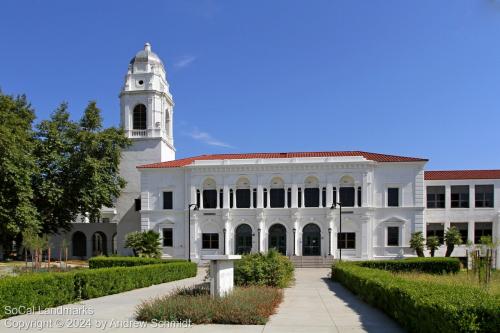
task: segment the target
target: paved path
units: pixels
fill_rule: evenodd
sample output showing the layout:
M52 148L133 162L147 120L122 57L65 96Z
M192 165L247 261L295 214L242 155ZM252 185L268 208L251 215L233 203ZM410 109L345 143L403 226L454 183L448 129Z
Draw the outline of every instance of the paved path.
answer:
M92 328L57 328L43 329L43 332L82 332L86 333L95 332L163 332L167 331L179 333L214 332L268 333L281 332L286 333L361 332L388 333L402 332L401 328L392 320L380 311L369 306L361 301L339 284L331 281L328 277L330 269L296 269L296 282L294 286L285 290L285 298L278 310L265 326L201 325L195 325L188 328L160 328L149 325L139 328L119 328L115 325L142 324L133 320L134 308L143 300L167 293L181 286L187 286L201 282L206 272L200 271L197 277L135 290L119 294L88 300L79 303L56 308L91 308L96 312L92 315L70 316L36 314L13 317L0 321L0 332L20 332L25 331L32 332L41 331L34 328L27 330L15 328L6 328L7 321L22 323L55 321L59 319L82 319L84 324L86 319L92 319ZM101 329L105 322L106 330Z

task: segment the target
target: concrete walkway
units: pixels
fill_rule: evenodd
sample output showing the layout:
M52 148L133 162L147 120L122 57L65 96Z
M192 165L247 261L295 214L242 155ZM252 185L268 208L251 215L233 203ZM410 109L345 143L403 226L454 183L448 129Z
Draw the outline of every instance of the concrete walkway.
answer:
M200 270L197 277L149 287L109 296L83 301L77 304L65 305L54 310L59 310L64 308L79 309L93 309L93 314L72 315L44 314L23 315L0 320L0 332L41 332L35 326L29 329L14 327L12 325L39 325L43 323L52 326L43 328L42 332L121 332L125 331L144 332L216 332L267 333L282 332L286 333L361 332L372 332L381 333L402 332L401 328L392 320L384 314L361 301L339 284L328 279L329 269L305 269L296 269L296 282L294 286L285 290L285 297L276 314L272 316L266 326L216 325L195 325L184 328L171 328L159 327L135 321L133 317L136 306L143 300L162 295L182 286L189 286L202 281L206 271ZM69 323L80 327L68 327ZM133 328L127 326L140 325ZM60 329L61 321L64 325Z

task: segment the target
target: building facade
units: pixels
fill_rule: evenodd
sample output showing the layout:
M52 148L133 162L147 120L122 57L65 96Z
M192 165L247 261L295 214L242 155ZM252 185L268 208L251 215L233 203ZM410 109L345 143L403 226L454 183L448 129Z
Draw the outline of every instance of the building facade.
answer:
M500 171L424 171L427 159L354 151L204 155L176 160L173 136L173 100L162 61L147 44L130 62L120 97L121 125L134 144L123 153L120 172L128 182L114 209L103 209L103 223L75 226L74 230L63 236L71 240L71 233L81 232L77 244L86 244L85 252L73 244L72 255L110 253L131 254L124 246L125 235L132 231L155 230L161 234L164 257L188 258L198 262L203 254L229 254L265 251L273 247L287 256L357 259L376 259L415 256L409 245L411 234L420 230L425 235L436 235L442 239L446 229L451 226L459 228L465 241L479 242L481 236L491 235L495 241L500 239ZM465 257L465 245L456 248L452 256ZM444 255L444 246L438 250L437 255ZM103 227L112 223L116 228ZM82 228L88 229L82 238ZM500 268L500 259L495 264ZM103 233L96 238L97 231ZM99 229L106 229L110 235Z

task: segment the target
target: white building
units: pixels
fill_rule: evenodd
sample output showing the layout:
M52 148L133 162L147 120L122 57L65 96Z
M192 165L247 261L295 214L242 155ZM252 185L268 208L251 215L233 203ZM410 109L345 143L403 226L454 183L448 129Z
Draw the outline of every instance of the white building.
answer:
M133 230L156 230L162 235L164 256L198 260L202 254L256 252L274 248L294 258L313 257L321 258L366 259L394 258L415 255L408 245L412 232L441 235L448 226L456 224L470 240L489 234L500 240L500 171L424 171L427 159L353 151L206 155L176 160L173 136L173 101L162 62L147 43L131 61L120 96L121 124L134 144L124 153L120 171L128 183L114 210L108 210L103 216L117 227L114 235L104 235L107 246L102 245L103 240L94 236L96 226L88 226L85 240L87 256L110 247L113 252L128 253L123 247L124 235ZM465 256L465 250L461 247L454 251L453 256ZM342 203L342 218L339 205L334 203Z

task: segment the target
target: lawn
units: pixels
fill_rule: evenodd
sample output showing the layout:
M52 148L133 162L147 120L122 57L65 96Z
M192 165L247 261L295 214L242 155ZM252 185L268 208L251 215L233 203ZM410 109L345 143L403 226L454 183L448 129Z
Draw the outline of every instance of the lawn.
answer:
M478 281L477 277L475 277L471 271L468 272L463 270L456 274L448 274L438 275L422 273L412 272L402 272L394 273L394 275L402 277L410 280L417 281L424 281L433 282L441 284L461 286L468 285L470 286L481 287ZM492 271L491 280L490 284L486 290L489 294L500 296L500 271L496 270L497 271Z

